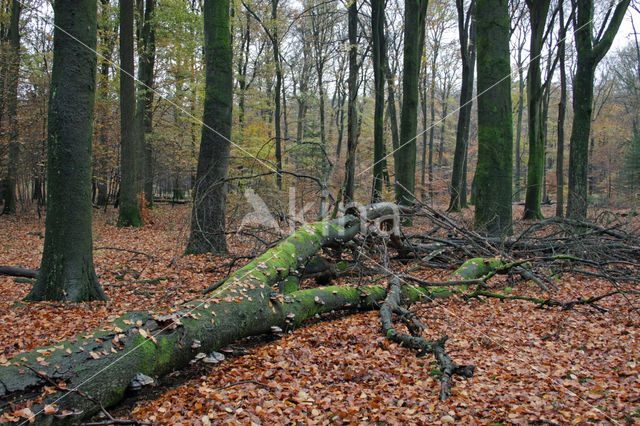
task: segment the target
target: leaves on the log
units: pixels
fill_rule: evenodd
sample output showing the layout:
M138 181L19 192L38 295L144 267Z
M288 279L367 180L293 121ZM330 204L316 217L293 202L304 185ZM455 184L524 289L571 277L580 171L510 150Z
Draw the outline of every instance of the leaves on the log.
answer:
M458 363L478 366L474 378L456 381L450 400L438 402L439 370L431 357L418 358L409 350L389 341L380 334L377 312L365 313L308 326L286 335L278 326L272 329L274 337L284 334L283 339L245 351L245 355L209 365L196 363L208 373L164 393L157 399L140 401L129 414L139 419L163 424L280 423L401 423L413 424L524 423L544 422L561 424L595 422L630 423L640 420L640 319L623 295L614 295L598 302L607 312L599 312L586 305L565 312L560 308L539 309L528 301L454 298L412 307L428 327L424 337L433 341L446 334L450 337L446 347ZM201 290L225 277L226 268L214 268L229 261L229 257L182 256L182 247L177 242L187 207L155 210L155 225L136 230L115 228L108 214L93 223L96 246L122 247L150 254L154 259L119 250L101 250L94 252L96 271L111 301L71 305L50 302L26 303L21 301L30 288L7 276L0 277L0 366L25 363L17 354L46 345L36 363L47 363L52 353L70 351L61 341L76 339L85 349L86 357L106 355L90 346L97 338L89 333L98 326L113 331L112 342L117 346L122 331L112 321L126 312L139 309L157 312L153 319L160 328L178 326L188 300L200 297ZM43 229L43 223L33 219L8 222L6 217L0 218L0 263L38 269L43 240L27 233ZM608 280L594 277L561 276L553 300L566 301L597 296L613 290ZM537 286L508 282L509 276L499 275L491 283L493 292L539 297ZM28 421L32 416L31 405L0 409L0 421ZM424 280L447 281L448 275L424 268L409 273ZM251 255L253 247L244 241L230 238L233 253ZM149 335L156 332L149 323L128 323ZM48 405L44 410L61 416L73 414ZM640 305L639 295L626 295L635 306ZM346 285L348 278L339 278L338 283ZM44 392L65 392L50 388Z

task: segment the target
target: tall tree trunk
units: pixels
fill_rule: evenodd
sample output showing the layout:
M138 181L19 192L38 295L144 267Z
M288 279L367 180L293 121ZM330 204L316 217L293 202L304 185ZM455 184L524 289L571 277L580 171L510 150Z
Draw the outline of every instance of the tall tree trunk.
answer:
M274 64L276 68L276 81L274 90L275 94L274 103L275 144L276 166L277 170L276 179L278 189L282 189L282 176L280 172L282 171L282 148L281 125L281 102L282 80L282 68L280 58L279 43L277 25L275 24L270 38L272 45ZM271 0L271 20L276 24L278 18L277 13L278 4L279 0Z
M20 59L20 37L19 30L21 7L21 3L17 0L11 0L11 6L10 23L8 36L9 42L6 65L7 69L6 78L7 116L9 137L8 138L9 152L7 181L5 197L4 213L13 215L16 213L17 197L17 174L20 151L20 145L18 139L19 135L17 121L17 105Z
M556 158L556 196L557 200L556 209L556 216L563 217L564 195L564 130L566 109L567 95L566 60L566 45L565 41L567 29L564 22L564 16L563 7L559 7L559 20L560 22L558 52L560 69L560 101L558 105L557 151Z
M464 4L463 0L456 0L462 67L461 87L459 105L459 116L456 131L456 137L451 184L450 190L451 194L448 211L459 211L467 204L466 189L466 162L472 104L475 60L475 0L472 0L465 18Z
M347 156L345 162L345 180L343 189L344 193L343 199L345 204L354 201L355 183L355 175L356 157L358 130L357 103L357 91L358 71L357 56L358 52L357 37L357 25L358 21L357 17L358 9L356 0L353 0L349 6L348 11L349 64L348 89L347 124Z
M429 196L430 200L433 200L433 195L434 169L433 158L435 130L435 99L436 79L437 59L439 52L439 40L433 40L435 41L431 55L431 71L430 94L430 101L429 99L430 111L429 138L428 174L429 188Z
M198 254L207 252L216 253L223 253L227 251L225 231L225 220L227 185L226 180L228 171L232 117L233 79L232 51L229 15L229 0L204 0L204 26L206 73L205 100L204 106L202 136L198 161L196 183L194 190L194 201L191 218L191 230L186 252Z
M426 11L428 4L428 0L405 0L404 25L403 89L400 131L400 145L397 152L396 183L396 203L407 207L414 203L415 195L416 140L417 124L418 97L418 83L421 58L424 49Z
M570 139L569 173L567 217L578 220L586 219L587 211L588 171L589 157L588 153L592 110L595 68L610 48L631 0L623 0L618 3L611 19L605 31L601 31L603 37L594 41L592 26L594 0L577 0L577 18L575 22L575 35L577 55L577 68L573 86L573 101L574 117Z
M143 187L146 202L151 209L153 205L153 147L150 137L152 130L152 109L154 94L153 88L154 84L155 40L155 25L152 21L155 7L155 0L137 0L141 6L144 2L144 9L139 5L141 28L138 41L139 49L139 57L138 78L139 82L136 112L136 134L141 154L141 163Z
M118 226L132 226L137 227L143 225L138 200L138 166L140 162L138 158L138 140L136 136L135 113L136 104L134 78L134 33L133 29L134 21L134 0L120 0L120 7L120 100L121 122L121 148L120 155L121 175Z
M384 140L384 87L385 83L384 68L385 43L384 36L384 0L372 0L371 22L372 28L372 49L374 77L374 94L375 98L374 115L374 156L372 193L371 202L374 203L381 201L382 193L385 151Z
M530 44L530 59L527 81L528 107L528 125L529 153L525 202L523 219L537 220L543 218L541 206L544 172L545 148L545 141L544 126L545 118L543 108L544 97L540 65L540 56L543 45L543 38L546 27L546 21L551 0L525 0L529 11L531 25Z
M480 229L492 236L502 236L512 234L512 204L513 132L512 120L509 40L510 34L510 20L507 0L477 0L477 39L478 93L482 94L478 98L478 156L476 172L476 185L477 193L474 223L476 228Z
M98 282L93 265L92 242L91 165L92 130L96 83L96 36L97 4L96 0L57 0L54 4L54 53L48 116L47 205L44 248L38 280L27 297L28 300L66 300L70 301L107 300Z
M524 106L525 82L523 66L518 65L518 97L517 116L516 127L515 150L515 168L514 191L514 200L520 201L522 196L521 191L521 182L522 166L521 162L522 156L521 151L522 129ZM522 50L518 50L518 59L517 64L522 64L521 58Z

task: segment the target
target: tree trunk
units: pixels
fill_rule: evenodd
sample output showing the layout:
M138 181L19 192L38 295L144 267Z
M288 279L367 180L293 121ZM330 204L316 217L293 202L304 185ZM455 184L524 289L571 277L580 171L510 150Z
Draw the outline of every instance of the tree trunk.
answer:
M348 91L347 120L347 156L345 162L345 179L343 189L344 195L342 198L347 205L354 200L355 184L355 174L357 143L358 132L357 101L357 94L358 66L357 61L358 47L357 43L358 21L358 2L353 0L349 6L348 11L349 62Z
M276 68L276 81L274 91L275 95L274 104L275 145L276 165L277 170L276 179L278 189L282 189L282 160L281 114L281 102L282 80L282 68L280 58L278 33L277 28L277 16L278 0L271 0L271 18L274 23L273 31L270 37L273 52L274 64Z
M20 58L20 35L19 30L21 7L21 3L17 0L11 0L11 6L10 23L8 36L9 44L7 55L6 91L5 95L7 99L7 121L9 137L8 139L9 151L7 182L5 198L5 203L3 212L12 215L16 214L17 198L17 175L20 152L20 144L18 138L19 134L17 120L18 84L19 80Z
M154 84L155 40L155 25L152 21L155 7L155 0L138 0L140 4L144 3L144 9L139 7L141 26L140 35L138 40L139 50L139 57L138 78L139 82L136 112L136 134L141 154L141 162L143 190L148 208L153 208L153 146L149 137L152 132L152 110L154 94L153 88Z
M227 186L226 181L229 164L230 143L232 119L233 77L231 39L229 17L229 0L207 0L204 4L206 79L202 135L197 170L196 184L194 190L194 201L191 218L191 230L186 252L197 254L209 252L214 253L225 253L227 249L225 233L225 219Z
M567 217L578 220L586 219L587 211L588 175L589 157L588 153L593 99L593 86L596 66L608 51L618 30L630 1L622 0L617 5L610 22L599 40L594 40L592 28L594 0L577 0L577 18L575 22L576 29L575 33L577 56L577 68L573 86L573 101L574 117L570 139L570 148Z
M551 0L526 0L529 11L531 24L530 45L530 60L527 81L529 138L529 153L525 202L523 219L539 220L544 217L541 210L542 193L544 173L545 145L544 123L546 118L543 112L543 102L544 98L540 65L540 56L543 45L543 38L546 27L546 21Z
M384 36L384 0L372 0L371 24L372 26L372 49L374 77L374 94L375 98L374 117L374 153L372 194L371 203L379 202L382 197L383 178L385 153L384 138L384 87L385 83L384 66L385 43Z
M558 50L560 73L560 101L558 105L557 153L556 156L556 196L557 200L556 209L556 216L563 217L564 195L564 131L567 96L566 59L566 45L565 40L567 27L565 26L563 8L559 7L559 18L560 24Z
M129 226L138 227L144 224L140 215L138 197L138 167L139 163L138 156L139 152L136 134L135 117L135 102L134 67L134 33L133 29L134 17L134 5L133 0L121 0L120 5L120 99L121 123L121 135L120 168L121 176L120 189L118 226Z
M476 172L476 205L474 226L492 236L502 236L512 234L512 183L513 155L510 62L509 44L510 30L510 20L507 0L477 0L477 23L478 39L477 48L478 84L478 157Z
M514 201L520 201L522 196L521 191L521 174L522 172L521 157L522 126L524 109L524 101L525 81L523 67L521 57L521 49L518 52L518 75L519 79L518 84L518 97L517 116L516 127L515 150L515 168L514 191Z
M71 301L106 300L106 296L100 287L94 270L92 248L91 163L92 129L96 82L96 36L97 4L95 0L59 0L54 3L54 52L48 118L47 203L44 247L38 280L27 297L27 300L66 300Z
M400 126L400 145L397 150L396 185L396 202L404 207L414 204L415 196L416 141L418 100L418 85L420 65L424 46L426 12L429 0L405 0L404 22L403 93Z
M451 195L448 211L459 211L467 205L466 192L466 163L473 96L473 91L475 59L475 0L472 0L465 18L465 13L462 0L456 0L462 67L459 114L456 131L456 140L450 191Z

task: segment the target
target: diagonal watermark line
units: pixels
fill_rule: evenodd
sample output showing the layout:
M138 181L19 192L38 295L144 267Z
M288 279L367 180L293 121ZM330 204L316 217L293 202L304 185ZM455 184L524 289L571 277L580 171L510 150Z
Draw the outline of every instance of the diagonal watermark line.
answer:
M36 16L48 23L67 36L95 54L100 58L110 64L120 72L131 78L141 87L154 93L160 99L175 107L188 117L231 144L233 146L241 151L248 156L254 159L264 166L278 175L283 176L278 170L262 159L254 155L238 144L234 142L209 125L205 123L199 118L195 116L183 106L180 105L163 95L156 89L147 85L136 77L127 71L122 69L120 65L103 55L95 49L94 49L63 28L59 26L49 18L36 11ZM35 11L32 7L30 10ZM25 7L24 3L21 4Z
M140 85L151 91L161 99L180 110L187 116L225 140L229 143L277 174L281 176L281 173L263 160L250 153L240 146L192 114L187 110L161 94L155 89L145 84L133 75L123 70L120 66L81 41L76 37L38 13L35 14L43 20L51 24L57 29L113 66L121 72L129 76ZM468 105L511 76L511 72L492 86L475 96L472 100L453 111L447 116L432 124L430 128L426 129L388 154L378 162L382 161L402 148L450 116L457 112L463 107ZM75 388L77 389L92 380L122 359L135 351L145 343L143 342L122 355L111 363L101 369L81 383ZM396 277L402 279L395 273L360 251L366 257ZM569 389L560 384L563 388L572 395L585 402L590 406L600 410ZM497 342L489 336L483 333L483 335L499 346L507 352L513 353L499 342ZM187 312L191 313L207 302L206 299ZM170 324L156 333L156 336L171 327ZM52 403L58 402L70 394L66 393ZM357 176L361 175L378 163L374 163L372 166L360 172ZM574 34L590 23L590 22L573 31ZM614 424L618 422L603 412ZM34 416L41 414L44 410L39 410ZM244 279L251 271L247 271L247 273L240 279ZM531 367L540 373L545 373L540 371L534 366ZM20 424L25 424L30 420L26 420ZM271 259L276 255L275 254L267 260Z

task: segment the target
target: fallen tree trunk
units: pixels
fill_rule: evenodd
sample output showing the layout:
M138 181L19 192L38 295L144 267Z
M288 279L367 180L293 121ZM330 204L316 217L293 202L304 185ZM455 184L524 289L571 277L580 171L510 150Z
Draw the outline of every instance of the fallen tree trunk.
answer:
M231 275L221 288L208 298L189 302L183 311L164 316L141 312L132 312L117 319L108 326L63 342L18 355L0 364L0 420L19 421L17 413L40 424L76 422L120 401L138 373L154 377L161 376L187 365L201 352L206 354L247 336L293 329L312 316L333 311L375 309L385 297L386 289L379 285L360 288L334 286L292 292L286 298L276 291L292 272L297 271L320 247L340 244L351 239L361 228L361 218L349 215L339 219L306 225L276 246ZM427 290L404 286L406 300L413 301L435 297ZM368 220L389 214L390 204L382 203L368 211ZM28 404L29 410L9 411L9 403L18 408ZM51 381L72 391L66 392L51 387Z
M37 279L39 274L37 270L24 269L24 268L8 266L0 266L0 275L14 276L17 277L33 278Z

